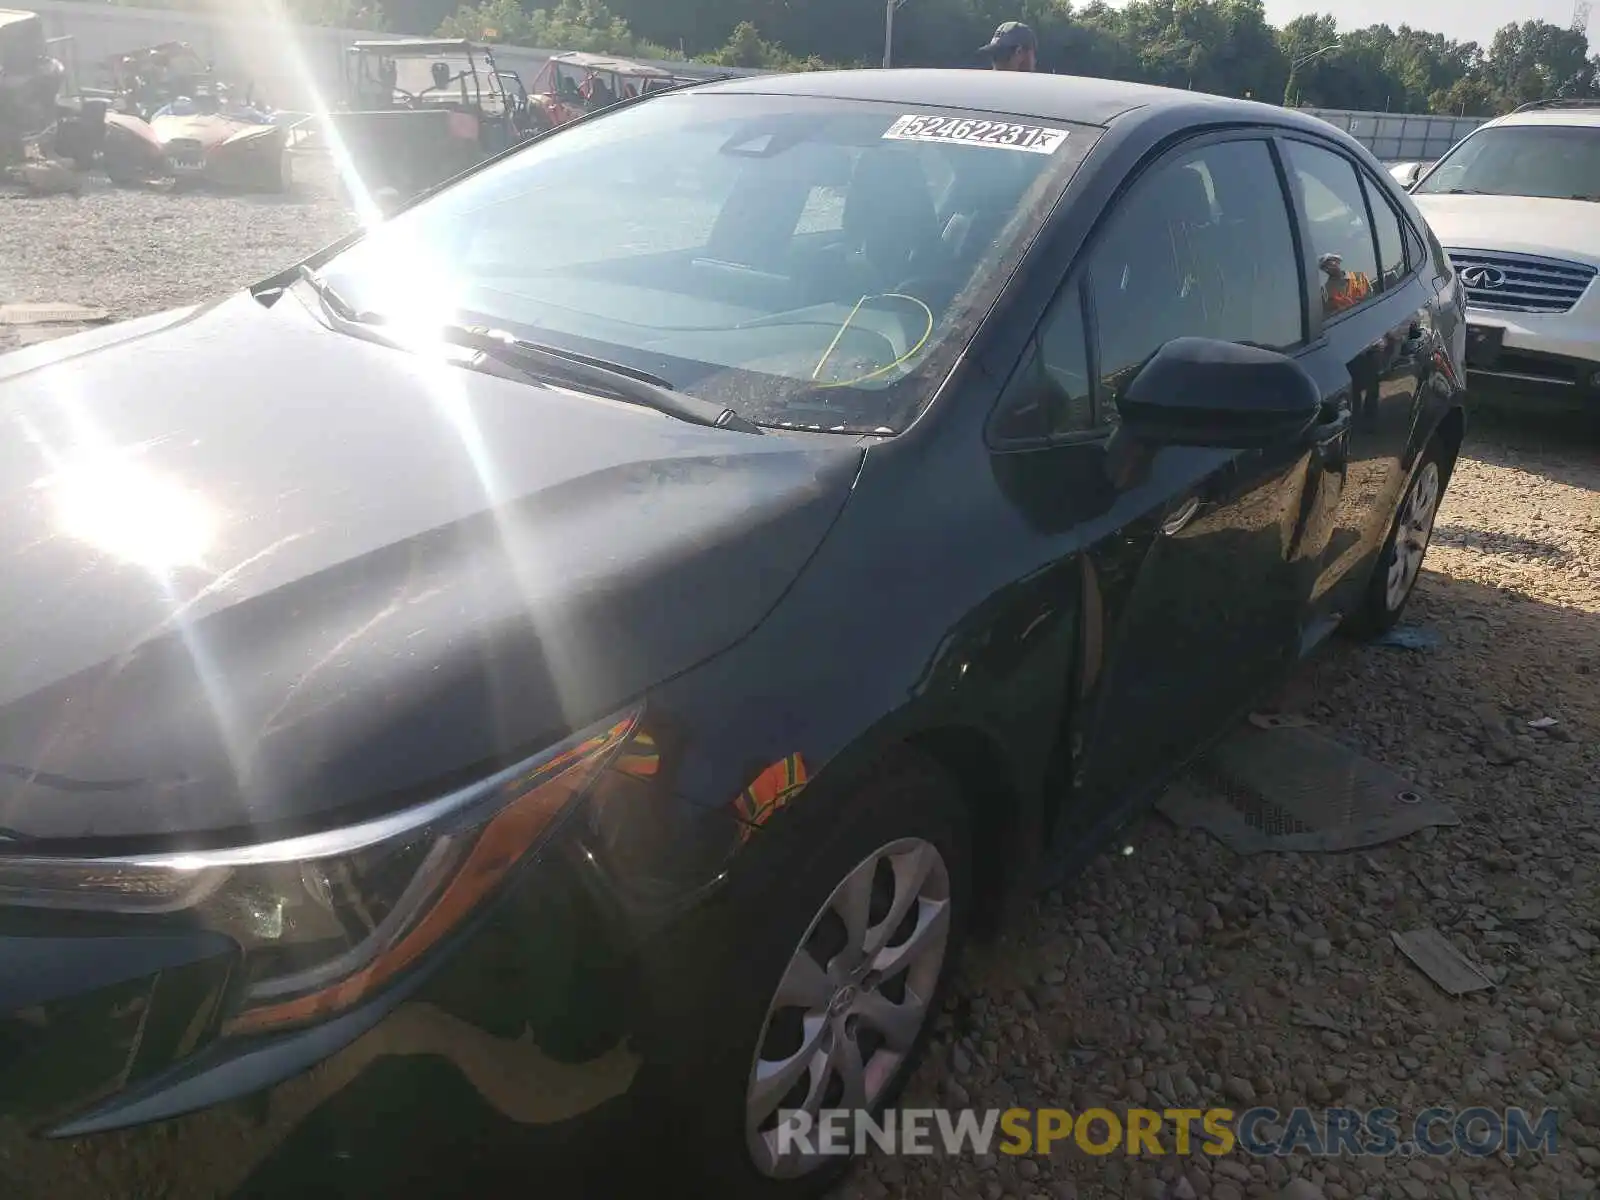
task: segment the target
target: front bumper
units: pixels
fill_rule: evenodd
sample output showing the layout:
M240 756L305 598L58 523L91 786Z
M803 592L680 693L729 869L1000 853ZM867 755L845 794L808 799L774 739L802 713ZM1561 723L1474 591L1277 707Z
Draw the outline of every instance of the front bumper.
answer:
M0 1087L0 1184L6 1195L71 1200L142 1197L501 1194L508 1179L538 1179L541 1195L593 1195L624 1133L649 1126L637 1114L643 1061L636 1050L630 969L623 943L583 874L581 851L552 847L429 971L337 1020L235 1047L213 1045L154 1069L140 1062L169 1032L152 1028L172 973L160 971L122 983L114 997L66 995L0 1017ZM83 1028L70 1042L89 1061L71 1062L52 1030ZM61 1100L62 1079L96 1079L92 1090ZM49 1062L29 1062L29 1048L51 1044Z
M1514 313L1468 306L1467 317L1469 328L1487 330L1498 343L1475 353L1469 341L1467 368L1470 393L1473 399L1504 402L1519 409L1600 413L1600 282L1595 283L1569 312L1560 314Z

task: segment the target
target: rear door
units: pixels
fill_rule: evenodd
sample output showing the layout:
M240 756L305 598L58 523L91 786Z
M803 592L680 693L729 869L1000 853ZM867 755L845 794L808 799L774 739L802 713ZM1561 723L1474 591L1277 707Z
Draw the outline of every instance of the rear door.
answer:
M1320 518L1308 532L1308 550L1319 558L1306 623L1308 647L1358 605L1387 535L1405 475L1403 461L1422 401L1420 389L1433 339L1433 289L1422 278L1423 257L1414 232L1386 196L1386 189L1358 162L1327 144L1286 138L1281 145L1302 226L1316 340L1302 360L1323 389L1325 427L1321 443Z
M1138 368L1166 342L1180 336L1210 337L1293 352L1304 344L1303 279L1279 162L1270 137L1234 134L1187 144L1150 167L1117 199L1039 330L1031 352L1010 382L994 430L1020 447L998 465L1011 493L1033 508L1032 521L1063 532L1062 552L1082 549L1083 647L1079 695L1066 741L1073 748L1073 807L1057 830L1069 846L1136 796L1221 728L1294 653L1309 580L1296 551L1299 517L1312 454L1309 438L1261 452L1237 452L1168 446L1140 451L1108 436L1116 429L1118 397Z

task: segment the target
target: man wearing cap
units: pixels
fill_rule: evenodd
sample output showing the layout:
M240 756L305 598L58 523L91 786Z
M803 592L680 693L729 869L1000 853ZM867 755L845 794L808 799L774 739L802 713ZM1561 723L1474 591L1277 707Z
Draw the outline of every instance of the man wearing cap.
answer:
M979 54L988 58L993 70L1031 72L1036 70L1037 40L1030 26L1020 22L1012 21L1003 23L997 28L991 41L979 50Z

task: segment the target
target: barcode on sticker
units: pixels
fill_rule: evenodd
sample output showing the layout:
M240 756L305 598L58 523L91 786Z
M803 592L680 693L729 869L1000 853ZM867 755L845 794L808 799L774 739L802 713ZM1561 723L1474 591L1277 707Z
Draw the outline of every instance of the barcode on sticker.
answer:
M1068 130L1022 123L920 114L907 114L896 119L882 137L888 140L941 142L983 146L1048 155L1053 153L1069 138Z

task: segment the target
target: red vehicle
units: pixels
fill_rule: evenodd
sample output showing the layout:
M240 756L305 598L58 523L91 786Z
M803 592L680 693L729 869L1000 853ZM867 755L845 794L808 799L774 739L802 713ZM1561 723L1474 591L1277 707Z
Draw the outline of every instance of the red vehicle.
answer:
M283 193L291 184L288 150L290 128L248 95L239 101L229 87L217 79L211 66L189 43L171 42L117 55L104 64L112 86L102 94L116 106L105 118L106 132L101 158L109 179L120 184L136 184L155 179L197 181L249 191Z
M543 130L559 126L590 112L653 90L672 86L680 81L669 72L629 60L578 52L569 52L552 56L537 75L532 86L531 108L534 120Z

